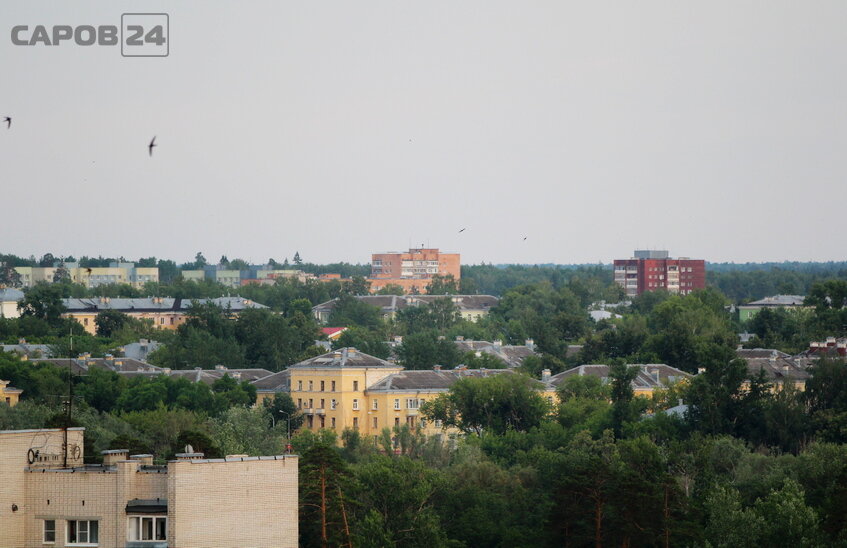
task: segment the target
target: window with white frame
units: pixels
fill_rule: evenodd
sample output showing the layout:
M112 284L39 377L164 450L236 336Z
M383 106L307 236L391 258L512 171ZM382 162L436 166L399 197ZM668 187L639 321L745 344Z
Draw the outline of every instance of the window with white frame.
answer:
M330 402L330 409L335 410L337 405L337 403L336 399L331 399Z
M407 398L406 401L406 408L409 409L418 409L419 403L418 399L416 398Z
M394 408L395 410L399 410L400 408L400 399L395 399L394 402Z
M130 516L128 526L128 535L127 540L132 541L152 541L167 540L167 517L163 516Z
M358 410L359 408L359 400L357 399L353 399L352 404L352 409L354 410Z
M43 520L43 535L42 539L43 543L55 543L56 539L56 520Z
M72 545L87 545L91 546L99 544L99 522L96 520L69 520L67 523L67 544Z
M374 410L378 410L378 401L377 399L373 399L372 402L372 409Z

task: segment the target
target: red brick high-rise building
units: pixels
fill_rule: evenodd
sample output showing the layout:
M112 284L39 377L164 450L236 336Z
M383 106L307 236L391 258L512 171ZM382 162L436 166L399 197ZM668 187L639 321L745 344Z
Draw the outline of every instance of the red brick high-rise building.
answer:
M434 275L445 276L451 275L458 283L461 277L460 266L460 253L442 253L436 248L417 248L404 252L393 252L376 254L372 254L372 273L369 279L372 291L376 291L389 284L401 286L408 293L414 289L424 294Z
M647 250L636 250L633 257L629 259L619 259L614 261L615 282L623 288L627 297L631 297L639 295L646 291L664 289L671 293L684 295L696 290L705 288L705 261L686 258L670 258L667 251Z

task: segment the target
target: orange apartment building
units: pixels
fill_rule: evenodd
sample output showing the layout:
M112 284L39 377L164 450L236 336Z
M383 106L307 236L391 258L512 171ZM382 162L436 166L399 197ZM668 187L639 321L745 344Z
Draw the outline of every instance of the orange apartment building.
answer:
M460 253L441 253L438 248L415 248L405 252L393 252L372 254L372 273L368 281L371 283L371 291L378 291L387 285L398 285L407 293L415 291L425 293L430 281L435 275L444 276L452 276L457 282L461 278L460 265Z

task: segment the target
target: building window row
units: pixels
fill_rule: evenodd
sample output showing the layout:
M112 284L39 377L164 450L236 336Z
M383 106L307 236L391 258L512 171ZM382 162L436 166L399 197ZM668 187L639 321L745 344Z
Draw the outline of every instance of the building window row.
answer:
M99 543L99 521L95 520L68 520L66 523L66 539L64 544L71 546L97 546ZM55 544L57 537L57 520L53 519L43 519L42 536L42 542L45 544Z
M326 391L326 381L321 380L319 383L319 391L322 392ZM302 380L297 380L297 391L303 391L303 387L304 385ZM314 391L314 381L309 380L307 386L309 391ZM336 381L330 381L330 391L335 392L336 390ZM358 386L358 381L354 381L354 386Z

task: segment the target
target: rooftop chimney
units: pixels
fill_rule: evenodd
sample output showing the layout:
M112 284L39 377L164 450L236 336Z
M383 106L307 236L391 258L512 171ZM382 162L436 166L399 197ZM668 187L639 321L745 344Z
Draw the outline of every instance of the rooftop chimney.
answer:
M227 369L227 367L223 365L216 365L215 368L215 370L222 371L226 371Z
M456 336L455 340L458 342L460 342L464 341L464 337L462 336Z
M204 453L198 452L192 452L190 453L177 453L175 456L177 461L187 461L201 459L204 457Z
M534 340L530 338L525 340L525 346L529 348L530 350L534 351L535 347L534 342Z
M541 378L542 382L549 382L551 378L551 370L549 369L543 369L542 372Z
M146 465L148 466L153 465L153 454L137 454L130 456L130 460L137 461L142 465Z
M105 450L100 452L103 456L103 462L104 466L109 466L114 465L118 462L128 460L129 450L127 449L116 449L112 450Z
M441 371L442 367L441 365L434 365L433 368L434 371Z
M502 340L498 339L494 341L493 340L493 345L499 347L503 345Z

